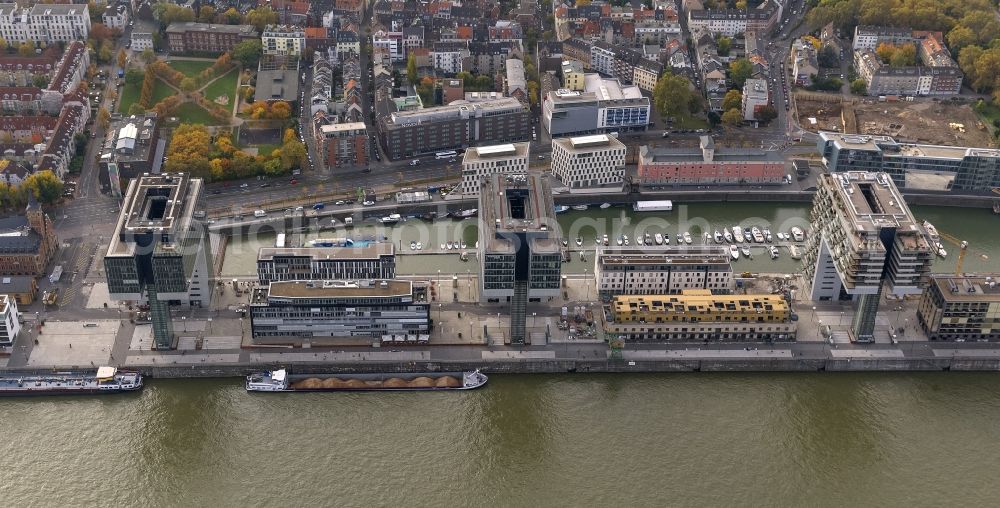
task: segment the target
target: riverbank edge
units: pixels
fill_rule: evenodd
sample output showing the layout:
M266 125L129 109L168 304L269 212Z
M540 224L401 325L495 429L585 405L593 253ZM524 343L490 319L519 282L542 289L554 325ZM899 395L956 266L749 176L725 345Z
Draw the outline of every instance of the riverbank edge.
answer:
M956 357L902 358L827 358L792 358L684 359L630 361L614 360L529 360L480 362L474 361L428 361L397 363L354 363L348 362L326 363L301 362L219 365L147 365L119 367L125 370L137 370L145 376L156 379L211 378L241 378L252 372L285 368L296 374L401 373L416 372L452 372L478 369L487 374L632 373L747 372L918 372L949 371L1000 371L1000 357ZM49 369L29 368L0 368L0 373L7 375L51 374L56 371L81 370L85 368L64 366Z

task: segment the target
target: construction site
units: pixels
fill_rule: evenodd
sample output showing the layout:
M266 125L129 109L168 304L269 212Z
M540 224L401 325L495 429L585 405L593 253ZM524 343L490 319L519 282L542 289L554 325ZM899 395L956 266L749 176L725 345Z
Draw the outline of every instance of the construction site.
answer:
M977 116L971 106L950 101L922 98L912 101L871 98L845 98L839 95L797 91L795 95L797 118L803 128L814 132L822 130L840 132L891 136L899 141L937 145L983 147L994 147L990 130Z

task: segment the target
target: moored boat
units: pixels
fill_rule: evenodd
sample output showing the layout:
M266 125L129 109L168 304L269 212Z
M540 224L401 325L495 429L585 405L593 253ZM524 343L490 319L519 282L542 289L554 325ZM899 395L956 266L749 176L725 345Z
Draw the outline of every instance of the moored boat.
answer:
M737 243L742 243L744 240L744 235L742 229L737 226L732 226L732 235Z
M797 245L793 245L795 244L789 246L789 250L790 256L793 259L797 260L801 258L801 252Z
M656 245L662 245L664 240L664 236L660 233L656 233L654 236L654 240Z
M559 214L564 213L570 210L570 207L563 205L556 205L555 208L555 213Z
M782 232L778 232L777 235L777 239L780 241L784 241L786 238L785 234Z
M734 242L734 237L730 230L724 228L723 232L723 236L726 243L730 243Z
M9 374L0 376L0 396L76 395L86 395L120 393L139 390L143 386L141 373L129 371L120 371L114 367L99 367L97 371L63 372L33 375Z
M647 245L652 245L654 240L653 239L652 235L650 233L646 232L643 239L643 243Z
M745 258L751 258L752 256L751 249L747 246L745 245L741 247L741 252Z
M460 260L464 262L466 262L469 260L468 253L466 252L462 252L460 255Z
M609 238L607 234L604 234L602 240L604 246L608 246L609 244Z
M769 245L769 254L772 260L773 259L777 259L779 256L779 252L776 246L771 245L770 247Z
M247 376L245 386L248 392L308 392L341 391L425 391L470 390L484 386L488 380L487 376L477 370L469 372L372 374L306 375L291 375L285 369L261 372Z
M791 228L791 235L793 240L797 242L803 241L805 237L804 233L802 229L796 226Z
M692 238L689 232L685 231L683 234L683 239L684 243L689 244L693 243L692 242Z
M416 250L416 243L415 241L411 241L410 244L410 250Z
M716 229L713 234L713 238L716 244L717 243L722 243L723 239L723 235Z
M445 243L441 243L440 246L440 250L446 250L446 245Z
M584 204L582 205L573 205L570 209L577 211L584 211L588 209L588 205Z
M466 242L462 241L461 244L461 249L466 249L467 247L467 246Z
M751 230L751 234L754 242L759 243L764 243L764 236L761 231L758 227L754 226Z
M740 255L739 250L735 244L729 246L730 255L734 261L739 259Z
M575 242L578 247L582 246L583 242L583 238L578 236L576 239L576 242Z
M422 250L423 246L424 245L420 242L417 242L416 245L416 250Z
M602 203L599 208L602 209L607 209L611 207L612 205L609 203Z

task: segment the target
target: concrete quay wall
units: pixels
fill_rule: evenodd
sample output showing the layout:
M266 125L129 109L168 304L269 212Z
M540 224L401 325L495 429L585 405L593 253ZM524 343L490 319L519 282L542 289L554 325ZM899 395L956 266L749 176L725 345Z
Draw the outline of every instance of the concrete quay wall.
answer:
M1000 358L962 357L930 357L926 358L855 358L800 358L674 359L641 361L533 359L496 361L407 362L401 363L353 362L322 363L318 362L291 362L251 364L150 365L134 367L145 375L154 378L211 378L242 377L253 371L286 368L297 374L322 374L465 371L478 368L486 373L509 374L608 373L746 372L885 372L950 371L1000 371ZM49 369L30 368L16 369L0 369L2 373L29 375L69 370L65 367Z

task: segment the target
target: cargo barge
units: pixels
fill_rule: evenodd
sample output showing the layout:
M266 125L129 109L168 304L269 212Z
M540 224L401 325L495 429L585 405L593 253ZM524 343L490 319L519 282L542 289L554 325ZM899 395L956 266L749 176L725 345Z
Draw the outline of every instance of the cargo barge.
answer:
M139 390L143 387L141 374L137 372L121 371L113 367L101 367L95 372L63 372L39 375L0 375L0 396L82 395L109 394L126 392Z
M283 369L252 374L246 378L246 390L250 392L322 392L345 391L425 391L470 390L482 387L488 380L487 376L478 371L464 372L376 374L310 375L292 375Z

